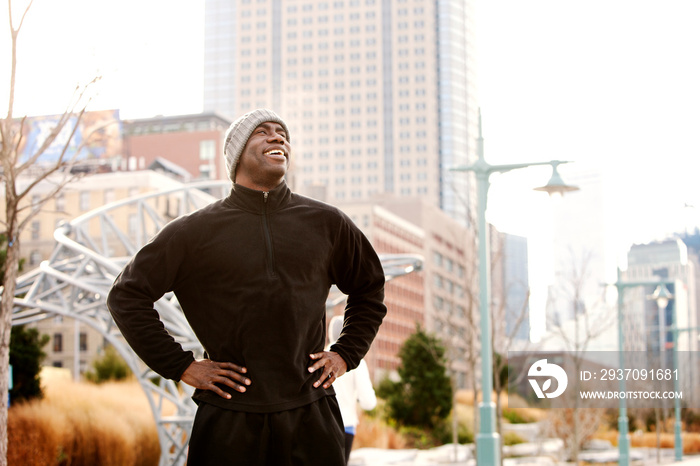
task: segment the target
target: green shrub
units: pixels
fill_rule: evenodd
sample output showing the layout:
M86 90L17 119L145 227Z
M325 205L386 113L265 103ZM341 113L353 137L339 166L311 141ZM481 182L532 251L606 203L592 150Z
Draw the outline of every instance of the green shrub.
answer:
M686 424L686 429L691 432L696 432L700 431L700 414L693 410L688 408L685 408L681 410L682 421Z
M505 446L509 446L524 443L526 443L526 440L521 437L521 436L514 432L506 432L503 436L503 443Z
M507 408L504 408L502 415L509 423L514 424L520 424L533 422L534 420L527 417L520 412L520 411Z
M402 425L430 430L449 415L452 405L452 388L446 369L445 349L436 337L425 332L418 326L415 333L408 337L398 353L402 363L397 369L400 379L397 383L386 379L381 382L378 388L378 395L386 400L388 415Z
M447 444L453 442L452 421L452 416L437 425L434 430L433 433L439 444ZM465 444L474 443L474 435L471 429L462 423L460 422L457 429L457 442L460 444Z
M10 347L10 363L12 367L13 387L9 392L11 402L26 401L31 399L43 397L40 381L41 364L46 355L42 350L51 338L47 335L40 335L36 328L26 328L22 326L13 326L11 330Z
M86 372L85 375L86 379L94 383L100 383L112 380L123 380L131 375L131 371L126 363L113 346L107 345L104 349L104 354L93 362L93 370Z
M399 432L407 442L408 446L412 448L423 449L427 449L432 448L441 444L434 437L431 432L423 428L414 426L401 426Z

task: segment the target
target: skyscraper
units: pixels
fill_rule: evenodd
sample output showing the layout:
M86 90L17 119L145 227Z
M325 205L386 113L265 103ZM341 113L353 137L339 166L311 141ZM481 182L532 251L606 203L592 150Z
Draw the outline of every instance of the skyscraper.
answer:
M509 341L519 340L524 341L530 341L529 307L528 303L529 293L528 260L528 247L527 238L503 233L503 249L502 256L504 277L502 279L504 289L504 319L506 336Z
M462 221L467 221L467 210L474 196L470 194L467 175L450 173L449 168L474 161L477 118L473 58L473 10L470 0L284 0L207 0L205 27L204 111L218 111L233 118L257 107L269 107L279 113L289 125L295 151L289 183L299 192L318 193L321 186L328 203L367 199L377 193L388 192L403 196L418 195Z
M639 281L646 280L651 282L662 279L677 281L667 287L673 296L661 314L656 302L648 298L654 291L654 286L647 287L644 291L647 299L639 299L632 311L641 319L643 334L636 338L641 338L647 349L656 352L672 348L674 339L671 328L675 326L686 329L696 329L698 321L696 283L696 262L690 259L688 248L682 240L675 238L659 242L632 245L628 253L628 267L624 278L629 281ZM690 334L683 332L678 334L678 341L681 345L681 350L698 351L698 338L689 338Z

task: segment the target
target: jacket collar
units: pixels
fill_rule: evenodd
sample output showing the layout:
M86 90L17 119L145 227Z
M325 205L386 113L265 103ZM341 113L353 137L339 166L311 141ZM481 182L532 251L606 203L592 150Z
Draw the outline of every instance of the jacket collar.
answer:
M259 213L266 209L269 211L275 211L285 206L291 198L292 193L284 180L282 183L269 192L265 192L251 189L238 184L234 184L229 195L226 199L227 203L241 209L255 213Z

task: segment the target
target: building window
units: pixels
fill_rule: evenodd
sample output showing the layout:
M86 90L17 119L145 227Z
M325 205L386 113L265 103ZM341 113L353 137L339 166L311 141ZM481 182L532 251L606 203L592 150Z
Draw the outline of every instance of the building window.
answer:
M55 206L57 211L60 212L64 212L66 207L65 202L65 196L63 193L59 193L56 198L55 201Z
M83 332L82 331L79 335L79 350L82 352L86 352L88 349L88 344L87 333Z
M435 298L434 305L437 310L443 310L444 308L444 300L442 297L436 296ZM440 324L440 322L437 322L436 325L436 330L437 328L437 324Z
M34 240L38 240L40 237L40 233L41 227L40 229L41 224L40 221L33 221L31 225L31 239Z
M202 161L206 163L200 164L200 177L208 179L213 179L216 175L216 169L214 161L216 157L216 140L204 140L200 142L200 149L199 153L201 162Z
M212 140L204 140L200 142L200 160L211 160L215 159L216 153L216 141Z
M104 192L104 204L112 203L115 199L115 193L113 189L106 189Z
M41 252L37 250L33 250L30 255L29 260L30 265L37 265L42 261L42 257Z
M79 207L81 211L86 211L90 209L90 192L88 191L81 191L79 195Z
M53 336L53 352L57 353L63 351L63 341L62 336L64 336L60 333L55 333Z
M465 269L464 267L460 265L457 269L457 273L458 277L463 278L465 275Z

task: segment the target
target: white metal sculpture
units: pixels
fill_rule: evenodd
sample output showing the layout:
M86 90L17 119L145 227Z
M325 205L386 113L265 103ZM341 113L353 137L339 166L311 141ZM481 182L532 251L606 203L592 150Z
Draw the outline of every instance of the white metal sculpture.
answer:
M230 181L196 183L169 190L144 194L106 205L79 217L57 228L54 234L56 244L50 259L42 263L38 268L18 278L12 321L14 325L30 323L60 315L76 319L100 332L117 350L135 374L149 401L156 423L161 449L160 466L185 464L189 437L196 407L191 398L193 389L187 385L162 378L146 366L125 342L106 307L105 300L113 281L131 256L151 237L173 218L194 211L225 195L230 186ZM196 357L202 357L203 350L184 316L174 295L168 294L156 303L156 308L167 330L186 349L193 351ZM423 259L417 255L383 255L381 259L388 280L421 269ZM327 304L329 309L343 299L331 292ZM128 225L127 232L117 225Z

